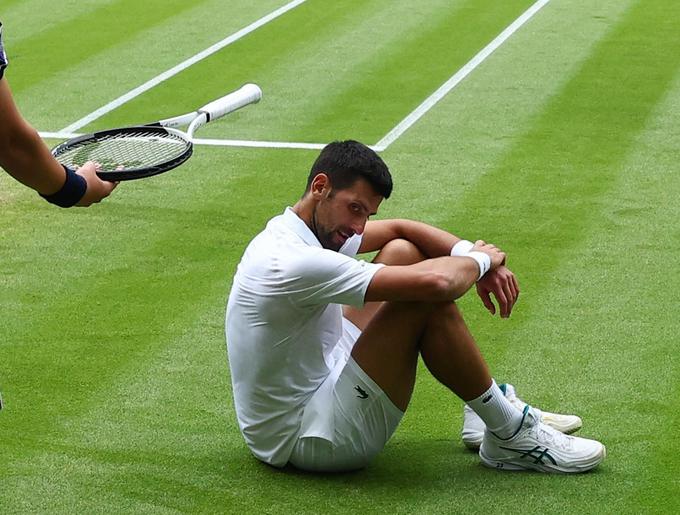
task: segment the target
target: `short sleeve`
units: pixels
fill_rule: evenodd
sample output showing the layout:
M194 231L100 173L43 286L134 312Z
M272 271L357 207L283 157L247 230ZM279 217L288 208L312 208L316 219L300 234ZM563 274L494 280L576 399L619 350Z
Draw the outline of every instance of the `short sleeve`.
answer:
M5 68L7 67L8 62L4 49L2 38L2 24L0 21L0 79L3 77Z
M285 272L284 284L280 285L286 290L291 301L295 304L302 307L335 303L360 307L364 305L365 295L371 280L376 272L384 265L361 261L331 250L313 247L307 247L295 255L282 268Z
M338 252L347 256L353 257L357 255L362 242L362 234L354 234L352 237L348 238Z

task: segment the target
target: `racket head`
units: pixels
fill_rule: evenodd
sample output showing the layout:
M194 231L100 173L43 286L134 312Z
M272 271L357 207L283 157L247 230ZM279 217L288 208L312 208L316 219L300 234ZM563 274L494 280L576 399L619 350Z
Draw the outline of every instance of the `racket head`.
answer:
M101 131L71 139L55 147L52 151L53 156L62 164L71 168L76 168L88 161L98 162L102 167L96 173L101 179L114 182L144 178L163 173L177 167L189 159L193 151L193 144L186 134L175 129L158 126L132 126Z

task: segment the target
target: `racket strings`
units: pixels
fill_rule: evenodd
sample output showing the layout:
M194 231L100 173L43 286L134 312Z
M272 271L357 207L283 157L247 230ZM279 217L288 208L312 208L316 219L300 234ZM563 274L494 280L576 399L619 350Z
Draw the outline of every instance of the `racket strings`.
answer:
M89 161L95 161L100 163L102 171L110 172L155 167L179 158L191 149L191 143L185 139L175 134L165 132L138 130L127 132L102 135L94 139L87 140L66 148L56 156L61 163L74 167L80 166Z

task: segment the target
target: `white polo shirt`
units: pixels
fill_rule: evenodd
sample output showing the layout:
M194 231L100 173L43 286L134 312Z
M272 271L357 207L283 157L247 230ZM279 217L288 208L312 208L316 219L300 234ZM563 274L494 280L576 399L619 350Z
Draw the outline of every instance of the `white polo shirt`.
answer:
M342 333L342 304L363 307L365 294L372 277L383 266L354 259L362 238L357 235L347 241L340 252L324 249L309 227L288 207L284 213L270 220L264 231L254 238L246 249L235 275L227 306L226 327L228 353L236 412L240 428L251 451L258 459L276 466L285 466L299 434L303 410L308 400L329 374L335 364L332 353Z

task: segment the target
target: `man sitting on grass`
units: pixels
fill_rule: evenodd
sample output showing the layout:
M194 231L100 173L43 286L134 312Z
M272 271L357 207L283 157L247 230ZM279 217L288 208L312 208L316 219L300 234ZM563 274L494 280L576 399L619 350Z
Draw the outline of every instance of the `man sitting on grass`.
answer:
M248 246L235 274L227 308L226 330L234 398L239 425L251 452L259 459L274 466L291 465L309 471L346 471L365 467L383 448L398 425L411 398L419 355L433 376L467 403L464 433L473 448L481 443L479 454L483 465L504 470L533 469L546 472L584 472L597 466L605 457L605 447L596 441L564 435L545 422L570 430L580 427L580 419L543 413L524 404L506 387L504 392L494 381L454 301L475 285L485 305L494 313L491 293L497 298L501 316L509 317L520 290L514 275L505 265L505 252L482 240L472 243L429 225L409 220L368 221L393 188L388 168L377 154L355 140L327 144L313 165L303 198L273 219ZM356 254L378 251L372 263L355 259Z

